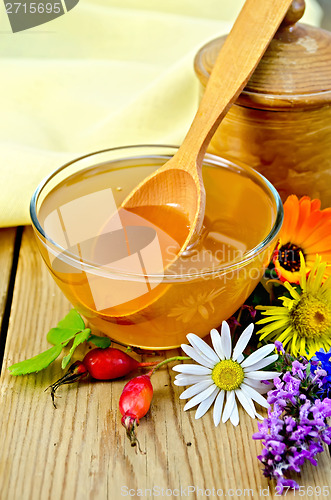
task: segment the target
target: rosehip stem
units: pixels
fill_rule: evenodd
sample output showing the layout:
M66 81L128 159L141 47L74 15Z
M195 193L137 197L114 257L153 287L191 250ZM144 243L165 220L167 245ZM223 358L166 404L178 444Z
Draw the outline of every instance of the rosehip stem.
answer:
M174 361L179 361L190 360L191 358L187 356L176 356L174 357L168 358L159 363L149 372L148 372L147 376L149 376L149 377L153 375L155 371L162 367L164 365Z

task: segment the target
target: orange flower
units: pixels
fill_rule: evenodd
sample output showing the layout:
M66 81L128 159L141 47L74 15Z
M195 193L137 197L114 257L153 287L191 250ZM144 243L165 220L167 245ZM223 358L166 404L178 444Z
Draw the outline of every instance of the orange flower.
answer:
M280 232L279 242L274 255L273 261L277 274L282 281L288 281L291 283L299 283L300 279L300 251L303 254L308 275L315 262L316 254L321 256L322 261L327 262L326 275L325 277L331 274L331 208L320 210L321 201L317 199L312 200L307 196L298 199L296 195L291 195L287 199L284 205L284 221L283 226Z

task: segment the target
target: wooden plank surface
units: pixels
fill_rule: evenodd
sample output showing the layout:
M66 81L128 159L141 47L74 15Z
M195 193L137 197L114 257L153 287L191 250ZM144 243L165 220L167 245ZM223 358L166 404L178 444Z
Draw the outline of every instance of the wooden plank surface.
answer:
M0 500L102 500L138 497L152 498L167 497L207 498L210 489L212 499L228 496L234 498L275 498L274 489L262 475L256 455L260 452L261 445L250 438L257 429L256 422L240 411L241 424L236 429L229 424L213 427L211 412L196 422L193 411L183 413L184 402L178 400L181 389L173 385L174 373L169 368L156 373L153 383L155 392L151 410L142 421L138 430L142 448L146 450L146 455L137 454L130 446L120 423L118 400L125 381L86 383L61 388L58 409L53 410L49 395L43 390L61 375L59 361L40 374L21 377L11 377L5 368L13 363L38 353L47 348L45 333L70 310L70 305L57 288L38 254L31 229L24 230L19 260L1 382L0 479ZM307 466L298 482L305 487L327 486L331 492L329 452L320 455L318 468ZM322 498L313 494L304 498ZM288 493L285 498L294 498L293 493Z
M0 323L1 325L6 302L8 289L13 258L14 249L16 232L16 228L1 228L0 231Z

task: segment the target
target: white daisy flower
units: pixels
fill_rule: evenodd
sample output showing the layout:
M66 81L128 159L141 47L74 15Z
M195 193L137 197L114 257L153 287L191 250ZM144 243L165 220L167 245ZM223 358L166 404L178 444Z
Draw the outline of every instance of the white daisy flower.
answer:
M266 392L271 388L261 381L273 379L280 374L278 372L258 371L276 361L278 354L269 355L275 349L274 344L265 345L244 359L242 354L252 336L254 325L250 324L241 335L232 352L232 341L228 324L224 321L222 325L221 334L214 328L210 333L214 350L198 336L191 333L186 336L191 345L182 344L183 351L190 357L199 364L182 364L172 367L174 371L180 372L175 378L175 386L191 386L180 395L181 399L189 399L184 408L184 412L199 404L195 416L196 420L203 416L214 402L213 418L215 426L219 424L222 417L223 424L229 419L235 427L239 422L239 416L236 398L246 411L253 418L262 418L256 411L253 401L266 408L270 407L266 400L261 394Z

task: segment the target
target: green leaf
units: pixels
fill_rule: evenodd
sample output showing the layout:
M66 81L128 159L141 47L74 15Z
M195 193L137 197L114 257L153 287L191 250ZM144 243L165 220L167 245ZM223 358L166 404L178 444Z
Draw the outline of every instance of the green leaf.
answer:
M51 344L56 345L71 339L76 333L85 329L85 324L82 318L78 312L74 308L57 324L57 326L49 331L47 335L47 339Z
M47 339L51 344L55 345L59 345L64 343L68 343L71 339L73 339L80 330L74 329L67 329L59 328L55 327L50 330L47 335Z
M12 375L23 375L35 372L38 372L45 368L57 358L60 354L63 346L59 344L27 360L11 365L8 369Z
M76 309L71 309L67 315L59 322L57 326L60 328L71 328L79 330L81 330L85 329L85 325L84 321L81 316Z
M68 364L75 350L78 346L79 345L84 342L89 338L91 331L89 328L87 328L81 331L82 332L77 333L74 339L73 344L68 354L62 360L62 369L64 369Z
M246 302L251 302L254 307L257 305L264 304L269 304L270 300L269 298L269 294L262 284L260 283L259 283L249 298L250 299Z
M47 335L47 340L54 345L53 347L42 353L37 355L32 358L15 364L8 368L12 375L24 375L29 373L38 372L46 367L58 357L64 347L74 338L74 342L67 356L64 357L62 361L62 368L64 368L69 362L77 346L88 339L91 333L90 329L85 328L85 324L81 316L74 308L58 323L56 327L51 329Z
M100 348L106 348L110 346L111 344L111 340L107 337L102 337L91 334L87 340L96 346Z

